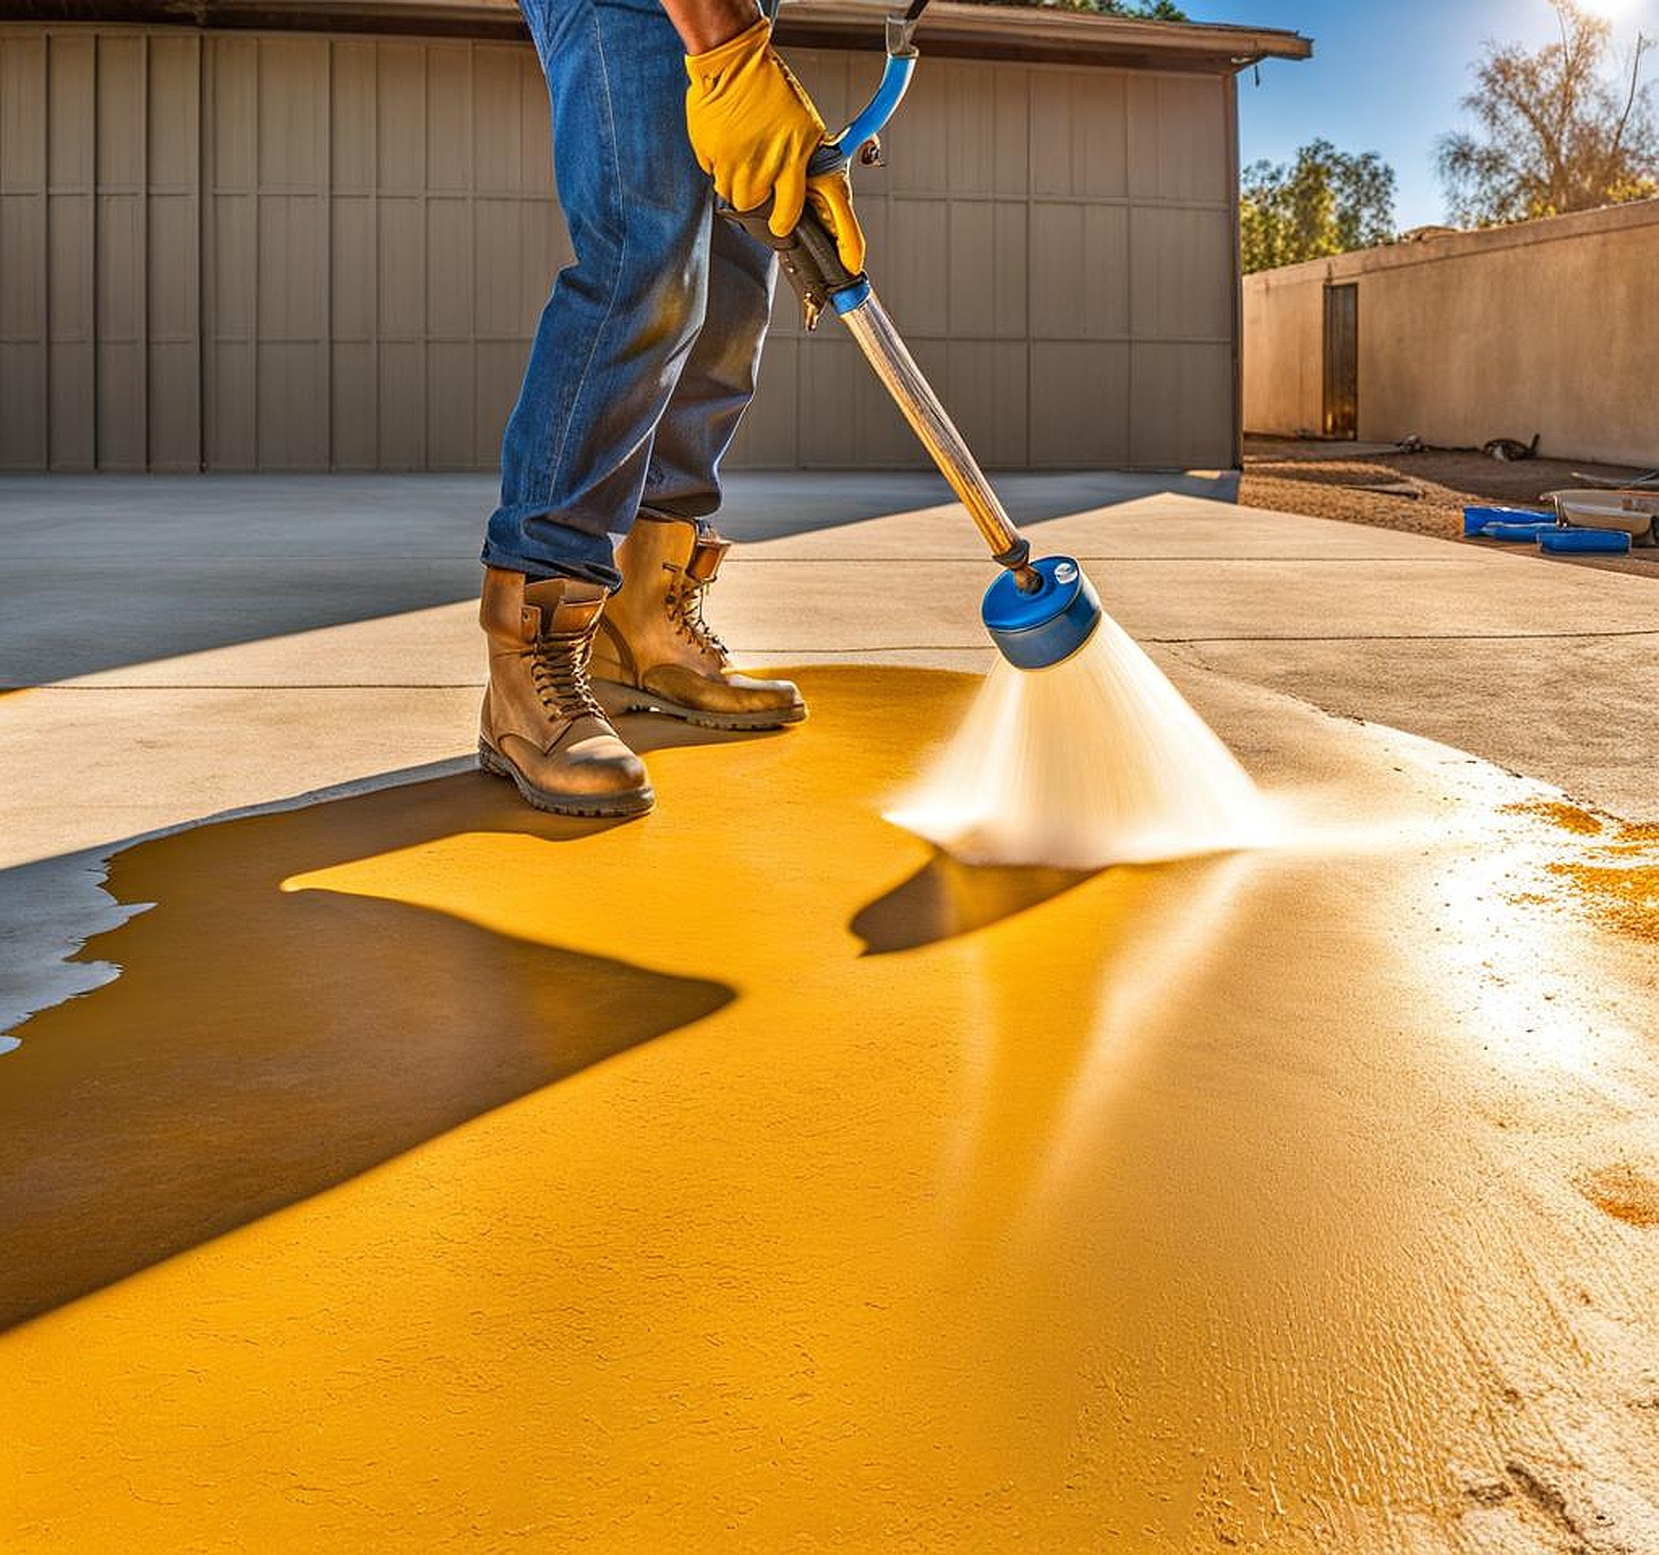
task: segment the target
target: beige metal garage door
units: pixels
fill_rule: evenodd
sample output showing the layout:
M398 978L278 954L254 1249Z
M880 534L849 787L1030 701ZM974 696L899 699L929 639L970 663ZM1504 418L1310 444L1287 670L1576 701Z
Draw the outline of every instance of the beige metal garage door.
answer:
M545 93L531 49L510 43L148 29L0 27L0 466L15 469L491 469L540 304L568 249L550 184ZM1215 466L1234 462L1236 289L1233 88L1230 77L929 59L891 138L892 168L867 173L859 185L878 287L985 462L1002 466ZM906 430L833 323L807 343L784 296L758 399L732 461L768 467L920 464ZM803 49L793 55L831 120L871 86L875 56Z

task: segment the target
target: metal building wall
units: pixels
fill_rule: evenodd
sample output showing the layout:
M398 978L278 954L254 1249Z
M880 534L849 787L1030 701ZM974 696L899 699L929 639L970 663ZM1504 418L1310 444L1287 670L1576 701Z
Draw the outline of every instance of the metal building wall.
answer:
M199 422L197 249L200 205L197 98L201 42L190 33L100 35L76 28L48 36L30 29L0 31L0 468L196 469Z
M207 463L218 468L463 469L494 465L504 418L521 376L528 337L553 273L570 258L550 186L545 92L533 53L510 45L339 38L222 35L210 39L204 90L204 159L213 219L203 245Z
M550 277L570 256L550 184L546 96L532 50L511 43L102 27L0 28L0 467L15 469L490 469ZM1007 467L1229 466L1236 458L1236 159L1231 78L930 58L891 137L892 167L864 173L858 187L879 288L984 462ZM909 434L833 322L807 343L791 295L781 294L759 396L730 462L766 466L902 466L923 462ZM799 50L792 55L831 121L868 90L877 61L863 54Z

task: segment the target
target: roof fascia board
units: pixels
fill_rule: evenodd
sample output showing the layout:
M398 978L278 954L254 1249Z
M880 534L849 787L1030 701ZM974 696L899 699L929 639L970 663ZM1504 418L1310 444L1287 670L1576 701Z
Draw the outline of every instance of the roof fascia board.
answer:
M1234 71L1266 58L1309 58L1312 41L1293 33L1244 27L1143 21L1016 5L979 5L939 0L930 8L920 40L926 52L948 56L1174 70ZM163 24L199 27L398 32L487 37L526 37L515 0L10 0L8 20ZM881 42L886 0L785 0L780 19L780 40L798 46L843 47Z

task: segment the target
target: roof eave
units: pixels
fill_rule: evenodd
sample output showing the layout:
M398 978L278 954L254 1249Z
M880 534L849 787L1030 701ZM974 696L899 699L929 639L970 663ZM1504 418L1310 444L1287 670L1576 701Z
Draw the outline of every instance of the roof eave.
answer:
M1000 59L1037 59L1080 64L1237 71L1267 58L1304 59L1312 57L1313 40L1292 32L1227 25L1148 21L1021 4L968 4L955 0L933 0L918 33L918 44L930 53ZM802 45L842 46L880 40L886 15L896 7L887 0L785 0L780 13L780 39Z
M959 0L937 0L928 11L919 39L926 52L948 56L1184 70L1235 71L1267 58L1306 59L1312 54L1312 41L1296 33L1226 25L1156 22L1021 5L964 4ZM8 20L157 23L206 27L419 32L492 37L525 36L516 0L10 0ZM846 47L880 43L889 0L784 0L779 22L780 40L798 46Z

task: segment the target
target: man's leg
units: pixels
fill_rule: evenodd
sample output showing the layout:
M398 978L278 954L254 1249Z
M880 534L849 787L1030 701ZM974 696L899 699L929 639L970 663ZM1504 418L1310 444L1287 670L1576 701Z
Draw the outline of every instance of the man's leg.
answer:
M769 314L775 268L770 250L717 216L711 233L706 318L655 433L640 516L616 553L625 581L607 609L592 658L595 691L612 713L651 709L707 727L739 729L773 728L804 718L805 706L793 682L754 678L734 672L723 644L703 617L703 602L728 547L705 522L720 505L719 464L752 397Z
M690 150L684 122L685 75L680 40L656 0L521 0L551 91L556 179L576 258L559 274L538 326L522 391L504 435L501 503L490 518L483 559L490 565L539 577L563 576L615 586L610 534L627 532L641 501L655 430L698 338L706 304L712 203L709 185Z
M776 267L771 250L729 222L715 218L710 235L704 326L692 347L656 431L643 494L645 508L666 515L701 519L715 514L721 501L719 466L753 397L772 304Z
M711 197L685 136L684 77L680 40L655 0L522 0L547 80L553 109L555 172L576 258L558 277L538 327L523 388L504 437L502 498L488 525L480 619L489 644L489 681L481 710L479 752L482 768L513 782L530 804L560 813L620 817L644 813L654 801L643 763L619 738L590 690L589 663L610 587L619 581L609 534L629 528L639 507L654 429L699 331L705 307Z

